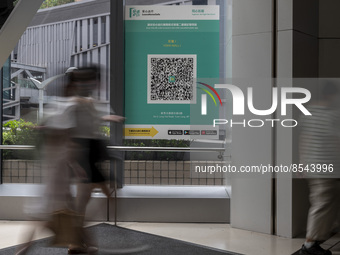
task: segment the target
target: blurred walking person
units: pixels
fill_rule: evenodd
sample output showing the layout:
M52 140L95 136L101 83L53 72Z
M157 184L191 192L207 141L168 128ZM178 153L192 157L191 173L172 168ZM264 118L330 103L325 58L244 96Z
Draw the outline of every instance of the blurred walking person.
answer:
M99 111L96 106L96 100L90 95L99 87L100 81L100 68L93 66L90 67L84 67L74 70L70 75L70 80L66 90L66 94L71 97L74 104L70 110L70 115L73 116L74 124L71 134L71 138L74 145L72 167L82 169L85 173L84 178L77 183L76 210L79 216L84 220L87 205L90 199L93 188L97 187L101 188L103 192L106 196L110 196L110 192L106 184L106 179L97 164L103 159L108 158L105 144L101 141L99 127L103 121L123 122L124 118L116 115L108 115L107 113ZM69 248L69 253L74 254L86 252L90 253L96 250L95 243L92 239L87 236L83 230L84 236L84 241L82 246L75 244L71 244Z
M338 95L338 89L334 83L326 83L322 88L319 102L308 107L312 115L302 117L300 124L301 129L299 145L300 153L300 161L304 167L315 168L322 166L327 166L327 169L310 171L305 176L307 179L309 187L309 194L310 206L308 215L306 239L299 253L301 254L332 255L331 251L323 249L320 244L329 238L334 227L339 209L339 194L337 190L340 169L339 116L337 109L334 107L335 99Z
M84 228L84 219L87 205L94 187L100 187L105 195L110 196L110 191L106 184L106 179L98 167L98 162L105 158L106 149L105 144L100 141L99 129L101 122L106 121L120 122L124 120L122 116L109 115L96 109L96 101L90 95L98 87L100 74L98 67L83 67L68 73L68 83L65 89L65 94L56 101L50 104L49 108L45 110L45 116L40 128L43 139L42 151L45 164L44 165L47 175L45 182L45 189L38 212L30 212L44 221L43 225L52 230L55 234L51 245L62 247L68 247L68 254L91 254L97 252L96 242L87 234ZM30 246L36 227L26 238L26 243L17 250L16 255L25 254ZM74 184L77 188L75 199L71 189Z

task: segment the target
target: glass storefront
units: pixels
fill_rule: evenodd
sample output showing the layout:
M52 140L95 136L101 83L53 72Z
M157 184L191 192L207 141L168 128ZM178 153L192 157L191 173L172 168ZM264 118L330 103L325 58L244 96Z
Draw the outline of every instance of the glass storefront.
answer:
M62 95L67 80L65 74L69 68L96 65L100 66L100 85L93 95L101 104L101 108L108 113L121 112L128 115L125 123L117 130L122 130L124 135L122 141L117 143L111 139L112 145L121 145L124 152L123 160L116 171L122 185L187 185L220 186L226 183L224 173L213 174L206 172L195 176L195 170L227 165L230 158L230 150L231 132L225 127L213 130L195 125L205 116L191 117L200 108L201 100L208 100L208 110L218 109L213 118L226 118L228 111L226 96L218 91L214 94L205 84L213 84L230 77L231 20L230 13L231 3L227 1L153 1L151 6L148 0L148 16L141 23L129 21L126 16L129 10L136 9L132 15L145 15L143 1L124 1L125 19L120 25L124 28L125 46L125 76L122 84L112 84L112 71L110 57L113 56L110 39L117 40L110 27L112 17L116 15L109 12L110 8L110 1L79 1L39 10L15 47L7 64L2 71L7 74L7 79L3 84L3 145L34 145L39 147L39 135L34 128L41 122L41 115L57 97ZM168 84L176 85L172 91L178 93L173 98L183 96L185 86L182 82L190 76L192 80L192 91L197 101L193 104L167 102L161 101L166 97L157 89L159 100L158 104L148 104L144 96L150 88L146 80L150 78L140 72L147 72L147 56L151 57L156 54L164 56L158 61L176 61L178 70L168 77ZM16 150L3 150L4 157L2 175L4 183L41 183L45 175L40 163L39 152ZM163 9L175 12L188 9L195 16L183 22L183 17L172 18L166 22L158 22L153 9ZM110 100L117 86L123 86L125 93L123 109L114 109L112 101L123 95L116 95ZM180 70L187 67L180 64L187 61L186 55L191 55L196 59L194 72L179 75ZM105 138L110 136L119 137L123 134L112 134L117 128L104 122L100 130ZM109 178L115 178L111 161L104 161L101 167ZM213 9L217 16L212 22L204 13ZM152 24L153 34L157 40L146 42L151 34L146 31ZM177 28L165 35L165 28ZM145 80L145 84L138 87L132 87ZM150 122L142 122L149 117L154 119ZM171 60L168 56L176 54L176 58ZM161 75L162 69L153 72ZM175 67L169 63L167 69ZM133 40L137 34L141 38ZM216 100L222 106L216 106ZM188 117L189 121L180 121ZM151 134L153 128L157 134ZM143 62L137 62L140 57ZM160 24L164 25L160 31ZM163 121L166 117L169 121Z

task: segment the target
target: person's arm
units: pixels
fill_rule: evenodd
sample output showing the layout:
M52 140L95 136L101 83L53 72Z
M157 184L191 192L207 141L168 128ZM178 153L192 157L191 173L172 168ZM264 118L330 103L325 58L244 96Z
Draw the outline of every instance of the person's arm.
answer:
M117 115L106 115L104 116L103 116L100 118L104 121L119 122L123 122L125 119L125 117Z

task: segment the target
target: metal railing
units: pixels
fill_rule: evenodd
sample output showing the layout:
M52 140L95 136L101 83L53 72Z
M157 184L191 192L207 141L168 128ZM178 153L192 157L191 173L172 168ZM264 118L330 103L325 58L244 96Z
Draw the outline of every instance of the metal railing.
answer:
M223 152L226 150L223 148L208 148L188 147L147 147L127 146L107 146L108 149L111 149L121 151L159 151L178 152L182 152L186 151L191 152ZM1 150L1 146L0 148Z
M218 160L219 159L223 159L223 155L225 151L225 148L211 148L189 147L149 147L127 146L115 146L109 145L106 149L117 151L127 151L125 152L132 151L141 151L146 152L144 151L166 152L219 152ZM30 150L35 149L35 146L31 145L0 145L0 150Z
M210 148L188 147L148 147L126 146L114 146L110 145L106 147L109 149L120 151L161 151L178 152L182 152L186 151L191 152L224 152L226 148ZM6 150L4 149L15 150L28 150L35 149L35 145L0 145L0 150Z
M35 149L35 146L31 145L0 145L0 150L27 150Z

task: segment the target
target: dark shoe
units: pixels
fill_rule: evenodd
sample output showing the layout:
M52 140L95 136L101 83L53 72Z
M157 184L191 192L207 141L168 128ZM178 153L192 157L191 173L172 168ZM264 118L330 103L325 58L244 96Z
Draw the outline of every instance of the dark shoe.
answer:
M300 255L332 255L332 252L330 250L326 250L322 248L319 244L319 242L315 242L311 247L307 249L303 244L302 247L299 252Z

